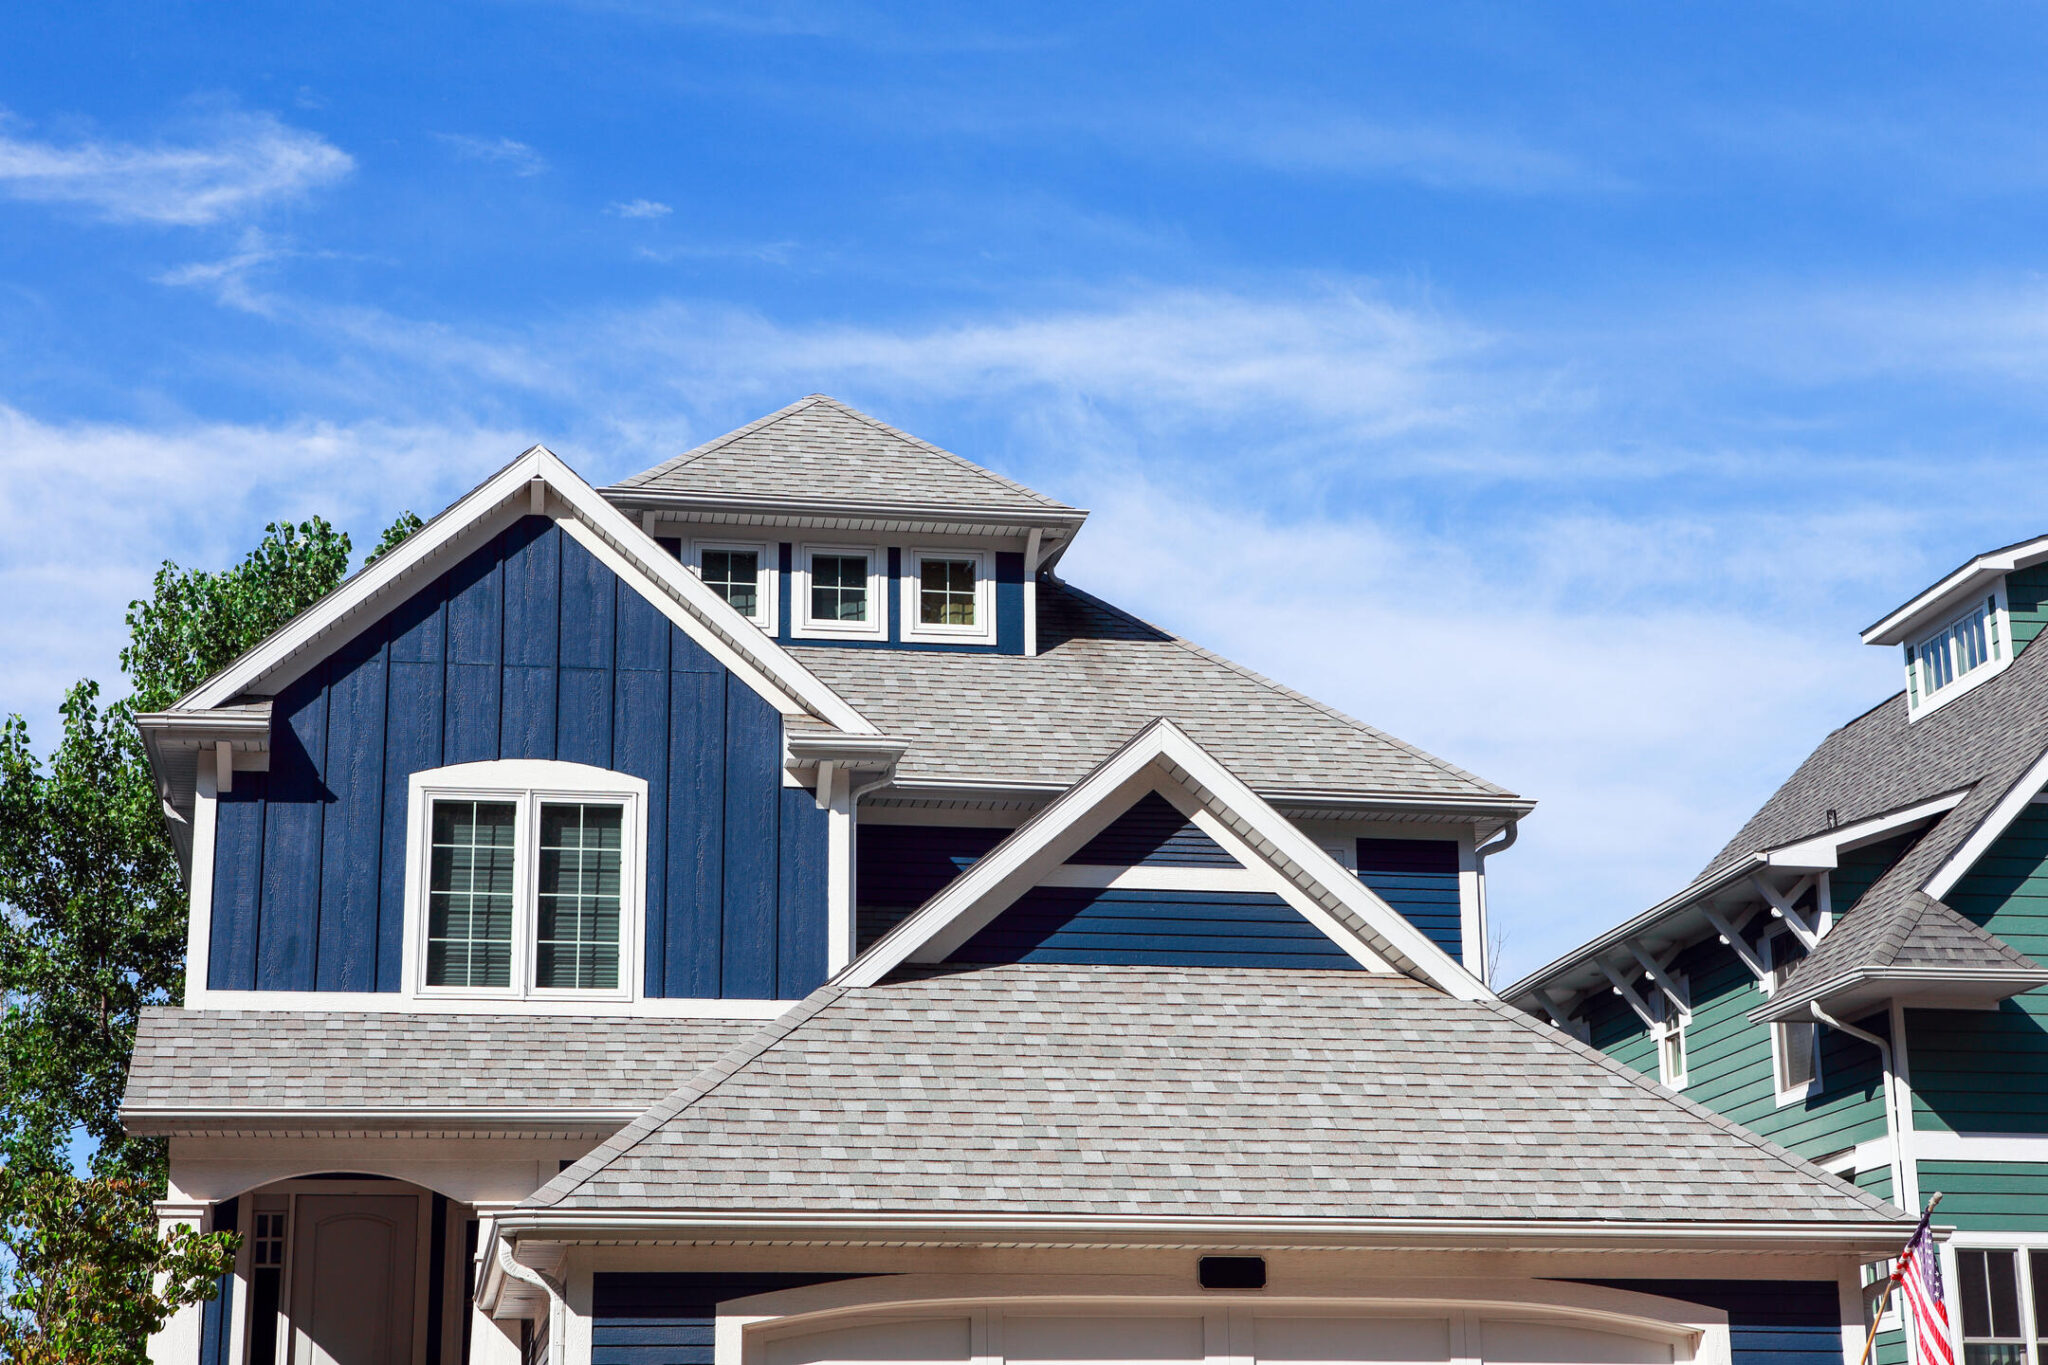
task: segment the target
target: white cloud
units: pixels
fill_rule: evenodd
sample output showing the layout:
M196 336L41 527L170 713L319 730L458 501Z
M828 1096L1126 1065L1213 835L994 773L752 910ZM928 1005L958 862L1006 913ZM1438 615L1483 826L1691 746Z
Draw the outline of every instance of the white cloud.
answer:
M549 169L548 161L529 145L507 137L485 138L456 134L441 133L434 136L465 159L500 166L516 176L527 177L537 175Z
M83 206L108 221L200 226L243 217L346 176L354 166L350 157L315 134L286 126L268 113L222 113L205 120L189 142L148 145L88 140L61 145L29 139L0 127L0 192L27 201Z
M629 219L659 219L672 213L672 208L667 204L643 198L637 198L629 201L615 202L608 206L607 212L619 217Z
M1155 126L1159 134L1180 139L1204 152L1287 173L1406 180L1438 189L1465 189L1521 194L1618 190L1624 179L1567 153L1531 145L1506 133L1434 123L1382 120L1344 111L1238 109L1222 117L1207 115L1173 126ZM1137 119L1126 126L1135 132L1147 129L1149 122Z
M261 315L273 313L273 301L255 290L254 277L266 267L295 253L279 245L258 228L245 228L234 251L217 260L194 262L165 271L155 277L158 283L176 287L194 287L211 290L219 302L226 306Z

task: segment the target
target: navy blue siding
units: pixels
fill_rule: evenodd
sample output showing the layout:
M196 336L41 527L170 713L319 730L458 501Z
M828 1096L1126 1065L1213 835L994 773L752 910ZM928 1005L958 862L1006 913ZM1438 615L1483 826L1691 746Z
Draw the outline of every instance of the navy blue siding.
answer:
M903 556L901 548L892 546L886 550L886 639L893 644L900 644L903 639L902 605L903 595L902 590Z
M802 996L825 978L826 822L809 793L782 787L780 715L550 521L526 517L358 636L276 698L271 772L241 774L218 808L209 986L218 989L394 991L401 980L408 777L416 772L458 762L505 758L559 759L626 771L650 783L645 992L653 996Z
M862 950L942 889L1010 833L1009 829L963 826L863 825L857 832L857 947Z
M1115 866L1205 866L1240 867L1240 863L1157 792L1147 793L1067 861L1071 864Z
M593 1275L592 1328L592 1365L713 1365L715 1321L719 1303L765 1293L865 1276L858 1273L604 1273Z
M996 557L996 581L995 598L998 653L1022 655L1024 650L1024 555L1013 552L997 552Z
M1027 962L1110 965L1296 967L1352 969L1360 964L1277 895L1240 892L1176 892L1055 887L1040 887L1026 893L952 954L952 962L981 964Z
M199 1365L233 1365L234 1356L230 1349L230 1320L234 1274L230 1271L219 1276L214 1288L214 1296L203 1303L201 1310L201 1329L198 1356ZM230 1197L215 1208L211 1231L236 1231L238 1226L238 1199Z
M1446 953L1462 961L1462 912L1458 880L1458 845L1453 841L1362 838L1357 840L1357 877Z
M1827 1281L1647 1280L1589 1280L1584 1282L1685 1301L1723 1310L1729 1315L1732 1365L1842 1365L1844 1357L1838 1286Z

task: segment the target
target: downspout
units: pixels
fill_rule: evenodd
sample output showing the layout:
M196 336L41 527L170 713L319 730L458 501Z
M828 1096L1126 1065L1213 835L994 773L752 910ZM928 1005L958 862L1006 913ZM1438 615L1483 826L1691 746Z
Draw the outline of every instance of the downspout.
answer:
M1883 1073L1886 1119L1891 1138L1891 1170L1893 1202L1903 1207L1911 1207L1917 1203L1917 1191L1907 1191L1905 1158L1906 1130L1900 1123L1897 1100L1898 1089L1893 1050L1889 1041L1875 1034L1840 1021L1826 1013L1818 1002L1810 1002L1808 1007L1812 1018L1822 1025L1869 1044L1877 1049Z
M501 1270L510 1277L543 1289L549 1305L548 1365L558 1365L563 1333L556 1330L558 1317L566 1315L556 1313L556 1309L564 1306L565 1296L561 1287L549 1277L516 1261L513 1257L510 1242L500 1238L496 1244L497 1248L496 1259Z
M1477 876L1477 909L1480 941L1478 945L1479 970L1477 974L1482 983L1491 988L1491 976L1494 964L1490 960L1490 948L1485 867L1486 859L1491 855L1512 847L1518 838L1518 820L1509 819L1501 833L1495 840L1482 847L1475 847L1473 855Z

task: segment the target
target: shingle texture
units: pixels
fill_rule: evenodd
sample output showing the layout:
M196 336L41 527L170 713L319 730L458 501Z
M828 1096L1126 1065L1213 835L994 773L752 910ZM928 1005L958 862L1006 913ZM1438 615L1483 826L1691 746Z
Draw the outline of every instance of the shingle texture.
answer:
M1333 795L1512 799L1506 790L1175 636L1156 629L1067 584L1045 583L1039 590L1039 655L1035 656L854 649L798 645L791 653L884 732L911 742L897 776L908 781L1072 784L1153 719L1166 715L1246 782L1263 793L1310 790Z
M1875 1222L1901 1216L1880 1202L1500 1004L1460 1002L1404 977L1304 970L1014 966L922 973L863 988L829 988L628 1127L528 1201L568 1209L1328 1217Z
M430 1109L613 1111L646 1106L759 1026L757 1021L416 1014L373 1012L202 1011L154 1006L140 1017L124 1108L389 1110Z
M2036 966L2028 959L1920 892L1925 883L1970 836L2048 746L2048 648L2029 646L1998 676L1910 724L1903 692L1829 735L1701 873L1701 881L1762 851L1826 832L1830 808L1843 826L1957 790L1968 793L1871 886L1786 983L1789 998L1810 998L1822 982L1849 972L1897 965Z
M1076 510L823 395L816 394L614 485L611 491L673 493L889 506L921 504L986 511L1062 512Z

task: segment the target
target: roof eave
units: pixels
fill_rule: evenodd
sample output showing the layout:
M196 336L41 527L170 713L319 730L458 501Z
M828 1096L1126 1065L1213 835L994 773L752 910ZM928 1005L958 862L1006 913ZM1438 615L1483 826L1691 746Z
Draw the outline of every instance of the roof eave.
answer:
M1917 1008L1964 1009L1993 1009L2007 999L2048 985L2048 968L2006 967L1863 967L1841 972L1809 988L1782 991L1744 1016L1753 1023L1770 1023L1808 1016L1813 1003L1838 1016L1891 1001Z
M953 523L972 528L1005 527L1076 532L1089 516L1088 510L1062 507L1029 508L1000 505L846 498L782 498L743 494L696 493L614 485L599 490L602 496L623 510L757 514L764 519L800 517L843 518L869 518L924 523Z
M1895 645L1904 643L1915 620L1952 600L1960 598L2004 574L2048 560L2048 536L2024 541L1975 557L1861 632L1863 643L1875 645Z

